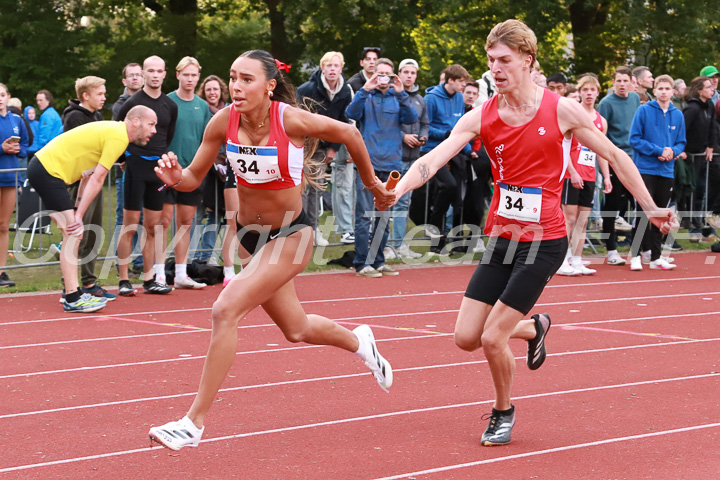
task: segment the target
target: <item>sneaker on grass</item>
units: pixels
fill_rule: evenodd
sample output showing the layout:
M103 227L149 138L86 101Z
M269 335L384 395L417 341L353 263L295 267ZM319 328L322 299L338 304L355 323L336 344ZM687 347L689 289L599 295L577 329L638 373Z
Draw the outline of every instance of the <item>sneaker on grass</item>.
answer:
M157 427L152 427L149 431L149 436L151 440L156 442L167 448L177 451L184 447L198 447L205 427L198 429L186 415L179 421L170 422L164 425Z
M515 411L513 405L509 410L504 412L492 408L492 413L483 415L482 419L485 420L489 418L490 421L488 426L481 438L481 444L484 446L496 446L509 444L511 440L511 431L515 423Z
M383 250L383 255L386 260L395 259L399 258L398 257L398 256L393 248L389 246L386 246Z
M83 293L77 301L71 303L66 300L63 303L64 311L72 313L91 313L101 310L106 307L107 300L101 297L96 297L87 293Z
M393 373L389 362L382 357L377 349L376 342L371 328L367 325L361 325L353 330L358 339L360 345L357 353L371 371L373 375L382 389L387 392L393 383Z
M410 249L409 245L404 243L397 249L397 253L400 257L414 259L422 257L422 254L416 252Z
M6 272L2 272L1 274L0 272L0 288L11 287L15 286L16 285L8 276Z

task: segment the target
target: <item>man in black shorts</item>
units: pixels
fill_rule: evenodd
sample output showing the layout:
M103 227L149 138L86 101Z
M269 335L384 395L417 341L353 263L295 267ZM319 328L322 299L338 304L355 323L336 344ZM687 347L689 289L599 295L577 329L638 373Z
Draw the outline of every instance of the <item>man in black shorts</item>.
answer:
M129 282L128 262L131 252L131 238L138 226L141 209L144 217L145 240L142 245L143 261L143 288L146 293L167 294L173 290L165 284L164 246L165 242L156 237L156 227L161 227L161 215L166 194L161 188L163 184L158 178L154 170L160 157L168 151L168 146L174 135L178 109L177 105L160 90L166 74L164 61L159 56L150 56L143 62L144 87L128 99L119 111L118 118L122 121L130 109L137 105L145 105L157 114L157 134L144 146L130 145L125 155L124 209L123 228L118 241L119 295L132 296L137 292Z

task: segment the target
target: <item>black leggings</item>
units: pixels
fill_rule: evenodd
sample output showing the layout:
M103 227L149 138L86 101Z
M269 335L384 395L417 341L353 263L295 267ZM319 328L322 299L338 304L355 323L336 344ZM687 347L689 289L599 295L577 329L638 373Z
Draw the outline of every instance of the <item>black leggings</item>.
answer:
M617 250L617 236L615 232L615 221L617 212L624 209L627 203L629 195L624 186L617 177L611 167L610 170L610 177L612 185L612 192L605 194L602 214L603 220L602 230L605 237L606 246L608 251Z
M646 215L640 208L639 204L635 200L635 212L636 216L633 226L633 241L631 247L631 255L634 257L639 255L640 251L651 250L651 260L655 260L659 259L661 255L662 239L663 235L657 227L649 223ZM658 207L663 208L667 207L671 198L674 185L674 178L670 177L663 177L655 175L641 174L642 178L648 191Z

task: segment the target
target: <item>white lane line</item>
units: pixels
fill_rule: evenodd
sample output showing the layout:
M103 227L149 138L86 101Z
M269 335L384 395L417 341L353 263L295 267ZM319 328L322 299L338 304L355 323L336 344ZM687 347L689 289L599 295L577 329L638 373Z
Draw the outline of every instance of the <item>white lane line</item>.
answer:
M78 343L82 343L98 341L104 341L122 339L133 339L156 336L177 334L180 333L210 333L210 330L205 329L203 330L192 330L177 332L169 332L111 337L106 337L82 339L30 344L19 344L15 345L1 346L0 350L31 347L40 347ZM330 319L337 322L384 318L390 318L406 316L425 315L432 315L446 313L456 313L460 310L454 309L450 310L423 311L419 312L406 312L389 314L360 316ZM273 323L264 323L266 324L244 325L239 326L238 329L264 328L277 326Z
M422 475L445 472L452 470L526 458L530 457L597 446L643 439L680 433L695 431L704 429L720 427L720 422L718 422L655 432L608 439L565 446L542 450L471 462L412 472L386 477L378 478L374 480L395 480L413 477Z
M1 419L44 414L127 404L143 402L181 398L196 395L196 391L177 394L140 398L74 406L43 410L0 415ZM303 379L252 385L247 385L220 389L219 393L283 386L314 382L352 378L369 375L368 371L360 373ZM685 341L638 345L566 352L548 354L548 357L558 357L611 352L663 346L720 341L720 338L695 341ZM475 361L459 362L445 364L398 368L392 369L396 373L403 372L432 370L442 368L449 368L485 364L488 360L479 360ZM525 362L526 356L519 356L514 359L520 362ZM406 339L419 338L417 337L409 337ZM321 348L316 346L306 348ZM205 357L196 357L197 360Z
M613 298L607 298L591 300L587 299L579 299L574 301L566 302L539 303L535 305L535 307L546 306L571 305L594 303L596 303L630 301L645 299L663 299L679 297L683 297L707 295L715 295L720 293L720 292L705 292L703 293L691 293L671 294L651 296L625 297Z
M106 317L136 315L167 314L186 312L191 312L210 311L212 307L204 307L200 308L192 308L158 311L131 312L116 314L77 316L62 317L54 318L0 323L0 326L7 326L58 321L65 321L83 319L93 319ZM352 301L366 301L393 298L407 298L438 295L455 295L464 294L465 290L459 290L455 291L438 291L409 294L398 294L362 297L340 298L335 298L316 300L305 300L300 302L301 304L328 303ZM608 285L612 286L628 284L644 284L656 282L688 281L701 280L720 279L720 276L707 276L703 277L690 277L635 281L602 282L594 283L559 285L550 285L545 287L545 289L565 288L580 288L587 287L604 286ZM637 297L640 298L655 298L653 297ZM710 292L715 294L720 292Z
M451 409L491 404L495 400L484 400L484 401L460 403L393 412L328 421L288 427L284 427L212 438L202 440L201 443L211 443L215 442L309 429L320 427L345 424L413 414L432 412ZM659 379L565 390L520 396L513 398L517 400L530 399L614 389L638 386L708 378L720 376L720 373L713 373L689 376ZM158 447L135 449L81 457L10 467L0 469L0 473L31 469L36 468L125 455L153 450L162 449L163 447ZM708 428L720 425L720 424L709 424L685 428L690 429ZM643 434L649 436L661 434L665 432L655 432L651 434ZM599 441L604 442L617 441L621 439ZM684 431L682 429L676 429L668 432ZM626 438L643 438L639 435Z

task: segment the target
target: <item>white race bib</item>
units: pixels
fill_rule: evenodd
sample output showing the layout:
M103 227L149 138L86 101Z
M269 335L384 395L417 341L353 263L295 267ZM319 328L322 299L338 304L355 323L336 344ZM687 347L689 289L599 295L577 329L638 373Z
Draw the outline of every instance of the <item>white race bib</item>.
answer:
M595 168L596 164L596 157L597 157L596 153L586 147L582 146L579 155L577 164Z
M279 166L277 147L273 146L254 146L236 145L228 140L226 148L227 157L232 168L236 176L251 184L268 183L282 178Z
M498 182L498 187L500 190L500 200L498 208L498 214L506 218L529 222L540 223L542 199L542 188L536 187L525 187L510 185Z

